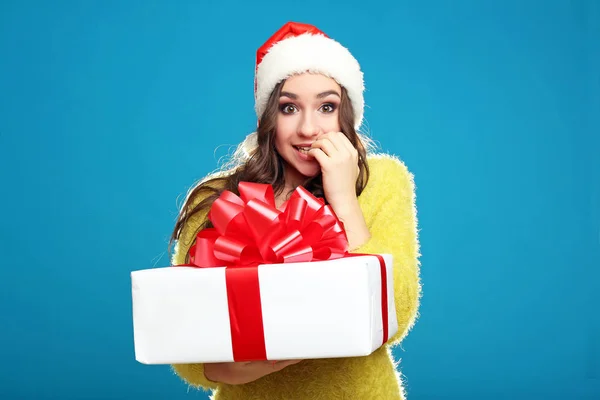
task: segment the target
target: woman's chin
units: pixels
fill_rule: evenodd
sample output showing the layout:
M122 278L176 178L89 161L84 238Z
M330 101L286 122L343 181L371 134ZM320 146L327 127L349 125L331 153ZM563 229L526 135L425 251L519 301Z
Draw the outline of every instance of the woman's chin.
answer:
M299 168L298 171L301 175L307 178L313 178L317 176L321 171L319 166L317 165L316 167L308 166Z
M297 177L293 180L301 180L310 179L316 177L321 171L320 167L317 162L316 165L307 165L303 163L305 165L300 165L288 164L287 167L292 169L287 172L291 172L291 176Z

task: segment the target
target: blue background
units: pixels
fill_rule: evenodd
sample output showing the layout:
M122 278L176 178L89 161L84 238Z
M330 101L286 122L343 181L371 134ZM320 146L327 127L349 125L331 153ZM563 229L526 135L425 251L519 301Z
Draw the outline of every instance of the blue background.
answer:
M401 358L410 399L600 399L600 211L600 7L598 1L507 1L286 2L114 1L5 1L0 2L0 179L2 190L0 305L0 399L203 399L206 395L189 389L164 366L145 366L134 361L131 313L130 270L168 265L167 241L184 194L193 182L216 167L218 160L255 127L252 92L255 49L287 20L313 23L350 48L366 72L367 129L385 151L399 155L416 176L424 290L420 320L396 354Z

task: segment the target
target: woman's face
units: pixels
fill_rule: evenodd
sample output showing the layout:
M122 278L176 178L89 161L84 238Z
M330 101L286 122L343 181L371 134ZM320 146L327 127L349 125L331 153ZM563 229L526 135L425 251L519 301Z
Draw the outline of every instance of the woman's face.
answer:
M334 80L323 75L306 73L288 78L284 84L280 96L276 127L275 145L278 152L285 161L285 179L287 185L295 187L306 178L316 176L320 171L320 167L316 159L308 155L307 151L313 142L323 134L334 131L340 131L339 118L339 107L341 100L341 89L339 84Z

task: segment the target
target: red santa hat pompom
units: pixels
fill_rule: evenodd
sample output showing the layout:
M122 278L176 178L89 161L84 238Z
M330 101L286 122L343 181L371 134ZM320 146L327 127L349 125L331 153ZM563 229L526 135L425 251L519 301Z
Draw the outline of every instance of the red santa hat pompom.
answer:
M358 62L346 48L336 41L330 38L316 27L311 25L293 22L288 22L272 36L258 49L256 57L255 86L255 110L259 120L262 116L271 93L277 84L288 77L306 72L322 74L331 78L346 89L354 109L355 119L355 129L359 129L362 123L364 110L364 84L363 75Z

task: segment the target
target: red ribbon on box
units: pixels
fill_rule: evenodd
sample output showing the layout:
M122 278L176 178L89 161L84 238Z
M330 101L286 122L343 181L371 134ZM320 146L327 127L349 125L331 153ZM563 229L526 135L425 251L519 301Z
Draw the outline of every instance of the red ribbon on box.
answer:
M190 264L180 265L206 268L226 266L226 281L234 361L267 360L258 276L258 265L263 264L322 261L355 256L360 254L348 254L348 242L343 226L329 205L325 205L323 200L315 197L303 187L298 187L287 202L282 206L283 210L277 210L272 185L240 182L238 186L240 197L229 191L224 191L211 207L208 217L214 227L202 230L197 234L196 243L189 249ZM387 342L387 290L385 262L381 256L377 256L380 262L382 277L382 307L384 327L383 343Z

